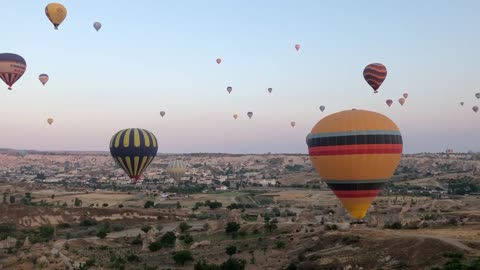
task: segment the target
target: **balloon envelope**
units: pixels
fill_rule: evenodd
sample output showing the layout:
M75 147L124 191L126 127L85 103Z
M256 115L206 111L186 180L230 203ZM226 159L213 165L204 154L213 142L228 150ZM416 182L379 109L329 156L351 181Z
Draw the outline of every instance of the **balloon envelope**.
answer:
M333 191L353 218L362 219L366 214L369 207L384 185L392 176L400 161L403 147L402 142L402 137L398 128L394 122L384 115L374 112L362 110L349 110L332 114L320 120L313 128L306 140L309 150L309 155L313 165L322 179Z
M235 113L233 116L234 119L237 119L238 117L237 113L236 115Z
M390 99L388 99L387 101L386 99L386 104L390 107L393 103L394 102Z
M11 91L13 85L17 80L21 78L24 73L26 69L26 63L23 57L19 55L10 53L2 53L0 56L0 77L8 86Z
M53 122L54 121L53 118L49 118L48 117L47 122L50 126Z
M464 104L464 102L460 102L460 105L463 106Z
M295 48L298 52L301 47L301 45L300 44L296 44L295 47Z
M404 93L403 96L406 100L408 97L408 93Z
M119 131L112 136L110 143L110 152L115 162L125 171L128 176L136 182L140 177L156 156L158 150L157 139L152 133L144 129L134 128L130 128L128 129L124 129Z
M219 58L217 58L216 61L217 64L219 64L223 61Z
M228 86L227 88L227 92L229 93L233 92L231 91L233 90L231 86Z
M403 107L404 102L405 104L405 99L404 98L400 98L399 101L399 102Z
M40 74L39 77L39 79L44 86L48 81L49 79L49 76L46 74Z
M325 106L322 105L319 107L321 111L322 113L325 109Z
M475 106L471 109L476 113L477 113L479 109L479 107L477 106Z
M379 63L373 63L366 66L363 72L364 79L366 80L369 85L373 88L375 94L376 93L377 93L378 88L379 88L385 79L387 75L387 71L385 66L383 64Z
M253 114L253 112L248 112L247 115L250 119L252 118Z
M293 128L296 124L293 120L290 124Z
M165 115L165 111L160 111L161 118L162 117L166 116Z
M51 3L46 6L45 11L46 14L48 18L54 26L55 29L58 29L58 27L64 20L66 18L67 12L66 8L61 4L57 3Z
M476 93L475 95L477 99L480 99L480 93Z
M268 92L271 93L272 93L273 89L272 88L268 88Z
M102 26L103 25L99 22L95 22L93 25L93 26L97 32L98 31L99 31Z
M169 163L167 167L167 172L178 182L185 173L187 171L187 167L185 163L181 160L174 160Z

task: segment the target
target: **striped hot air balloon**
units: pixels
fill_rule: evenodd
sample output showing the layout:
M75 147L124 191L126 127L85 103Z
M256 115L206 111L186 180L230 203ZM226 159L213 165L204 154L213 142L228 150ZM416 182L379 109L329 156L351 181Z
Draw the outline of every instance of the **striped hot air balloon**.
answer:
M178 182L185 173L187 171L187 167L185 163L181 160L174 160L169 163L167 167L167 172Z
M307 142L310 158L316 170L320 175L322 179L333 191L354 219L363 219L372 202L379 193L383 186L393 174L400 161L402 152L402 137L398 128L393 121L381 114L374 112L362 110L348 110L329 115L318 122L307 137Z
M130 128L121 130L114 134L110 142L110 153L117 164L125 171L128 176L136 182L155 157L158 150L157 140L153 134L147 130L136 128Z
M367 82L373 89L375 94L376 93L377 93L378 88L379 88L385 79L387 75L387 70L385 66L383 64L379 63L373 63L368 65L364 68L363 74L364 78Z
M0 78L8 85L8 89L11 90L13 85L17 80L21 78L24 73L26 69L26 62L23 57L19 55L10 53L0 53Z
M44 85L48 82L49 78L50 77L46 74L40 74L39 77L40 82Z

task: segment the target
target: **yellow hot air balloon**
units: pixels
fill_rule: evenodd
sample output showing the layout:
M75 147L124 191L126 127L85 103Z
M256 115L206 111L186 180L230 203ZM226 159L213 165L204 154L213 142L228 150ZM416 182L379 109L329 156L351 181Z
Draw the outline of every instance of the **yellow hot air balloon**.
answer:
M46 14L48 18L52 23L54 25L55 29L58 29L58 27L64 20L66 18L67 12L66 8L61 4L57 3L51 3L46 6L45 11Z
M307 137L307 142L310 158L316 170L320 175L322 179L332 190L353 218L360 219L364 218L372 202L380 192L383 186L393 174L400 161L403 147L401 134L394 122L384 115L374 112L354 109L354 110L343 111L327 116L318 122Z
M187 167L185 163L181 160L174 160L169 163L167 167L167 172L178 182L185 173L187 171Z

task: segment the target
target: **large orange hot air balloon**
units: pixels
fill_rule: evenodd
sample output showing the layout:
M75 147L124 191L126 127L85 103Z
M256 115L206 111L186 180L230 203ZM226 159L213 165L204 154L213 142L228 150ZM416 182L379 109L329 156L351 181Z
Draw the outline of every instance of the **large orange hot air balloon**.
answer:
M376 93L377 93L378 88L379 88L385 79L387 75L387 70L385 66L383 64L379 63L373 63L368 65L364 68L363 74L364 78L367 82L373 89L375 94Z
M402 142L402 137L398 128L393 121L381 114L374 112L362 110L348 110L329 115L318 122L307 137L307 143L312 163L324 182L329 186L353 218L358 219L364 218L372 202L379 193L384 184L390 179L400 161L403 147Z

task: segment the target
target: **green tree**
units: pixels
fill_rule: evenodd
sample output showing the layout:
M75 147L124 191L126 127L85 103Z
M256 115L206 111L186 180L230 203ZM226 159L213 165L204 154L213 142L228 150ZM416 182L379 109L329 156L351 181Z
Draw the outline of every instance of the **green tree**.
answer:
M226 247L226 254L230 256L230 257L235 254L236 254L237 250L237 247L235 246L230 246Z
M277 229L277 225L278 221L275 217L275 219L271 219L268 216L264 218L265 225L264 223L264 225L265 229L269 232L271 232Z
M181 233L185 233L187 231L191 228L193 227L189 225L185 222L183 222L179 224L179 228L181 232Z
M173 257L174 261L178 264L183 265L187 262L189 261L193 261L193 258L191 252L187 250L182 250L184 251L179 251L175 253L174 253Z
M107 235L107 231L106 230L102 228L102 229L99 230L97 234L97 237L102 238L100 239L105 239Z
M177 201L176 206L177 209L181 209L182 207L182 206L179 201Z
M235 222L231 222L227 223L227 225L226 230L225 230L227 234L237 233L240 228L240 224L239 224Z
M231 258L228 259L228 260L221 264L221 270L243 270L245 269L246 261L244 260L239 260Z
M77 198L75 198L74 205L76 207L80 207L82 204L82 200L81 200Z
M144 204L144 208L152 208L154 206L154 202L152 201L148 201Z
M172 232L167 232L161 237L160 242L164 247L173 247L175 245L176 237L174 233Z
M141 229L144 233L148 233L148 232L152 227L149 225L143 225L141 228Z

